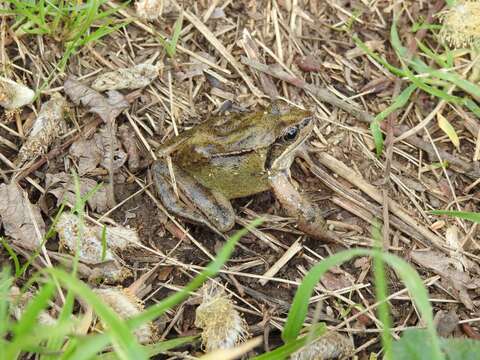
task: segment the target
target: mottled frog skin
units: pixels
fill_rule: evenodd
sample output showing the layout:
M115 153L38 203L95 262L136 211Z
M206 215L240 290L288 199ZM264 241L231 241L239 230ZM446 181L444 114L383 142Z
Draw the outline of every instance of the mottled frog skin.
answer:
M295 150L303 143L310 133L313 126L312 113L306 110L294 109L282 113L273 109L247 114L236 114L213 117L201 124L194 127L171 139L158 149L159 160L155 162L152 169L157 192L163 205L171 212L191 221L204 224L221 232L227 231L233 227L236 216L229 200L256 194L270 189L269 176L276 171L288 170L294 158ZM168 155L171 159L174 178L184 200L194 205L193 210L178 199L171 184L172 179L166 159Z

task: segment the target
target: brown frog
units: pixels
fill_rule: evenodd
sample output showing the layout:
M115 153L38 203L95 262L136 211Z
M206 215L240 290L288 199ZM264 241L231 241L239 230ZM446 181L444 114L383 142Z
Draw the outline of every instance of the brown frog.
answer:
M313 115L309 111L297 109L281 112L273 108L268 110L249 114L234 114L226 116L214 117L168 141L158 149L158 154L161 159L155 162L152 169L156 189L162 203L169 211L188 220L206 225L223 233L231 229L235 221L235 215L230 200L251 195L272 189L289 214L299 219L300 228L314 236L324 238L325 223L318 210L297 193L289 181L289 169L298 151L313 129ZM166 156L170 156L175 180L184 200L193 204L195 209L184 204L175 194Z

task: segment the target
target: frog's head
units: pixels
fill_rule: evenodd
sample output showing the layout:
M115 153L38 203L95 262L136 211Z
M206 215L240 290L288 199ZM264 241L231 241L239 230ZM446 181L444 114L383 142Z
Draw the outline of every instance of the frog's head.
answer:
M293 161L296 153L303 144L310 134L313 128L314 122L314 117L313 113L307 110L297 109L290 109L288 112L271 115L278 116L276 129L277 137L271 148L268 164L268 168L275 171L287 170Z

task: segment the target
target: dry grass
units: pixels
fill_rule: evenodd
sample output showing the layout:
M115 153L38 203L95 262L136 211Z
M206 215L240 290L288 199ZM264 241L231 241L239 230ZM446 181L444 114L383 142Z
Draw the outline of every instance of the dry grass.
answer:
M87 219L97 224L123 224L138 229L143 247L120 257L135 276L125 281L146 304L158 301L190 280L214 255L223 238L202 227L187 224L169 214L155 197L148 168L160 143L219 111L228 100L252 112L269 105L274 97L315 111L317 119L310 141L310 158L296 160L292 174L299 187L324 210L330 227L342 241L337 245L310 240L295 228L295 221L285 217L272 196L260 195L235 202L238 228L260 215L267 219L263 225L242 240L232 259L215 280L224 285L247 321L253 336L264 335L264 341L257 351L276 348L294 292L307 269L320 260L344 248L374 246L369 232L375 218L384 220L383 248L411 261L423 278L435 311L454 311L460 320L454 335L478 338L477 289L458 285L450 272L411 255L421 249L454 260L457 272L473 281L479 275L479 246L476 226L462 220L432 216L428 211L438 209L478 211L478 161L480 128L474 115L458 106L416 91L407 105L384 120L386 137L384 154L378 159L368 125L408 84L408 79L398 79L353 43L353 34L395 65L399 65L389 42L393 14L401 14L399 32L411 51L416 52L413 34L440 51L439 41L428 33L410 33L411 24L438 12L443 1L376 1L290 0L274 1L203 1L178 3L165 0L160 20L149 22L136 18L132 6L119 11L117 20L131 22L125 27L94 44L89 44L71 58L65 72L88 84L101 73L149 61L158 64L160 76L143 90L123 91L131 105L116 120L117 125L127 124L137 147L129 150L139 154L140 163L133 167L127 162L115 170L100 167L81 176L100 182L108 182L108 172L113 173L115 201L104 212L88 211ZM48 224L58 208L45 184L45 175L78 170L78 160L68 151L71 143L88 138L106 125L82 107L70 107L69 129L43 157L18 170L14 161L39 107L55 92L63 90L65 75L56 72L53 64L63 56L55 40L44 37L18 37L7 30L11 19L3 16L0 31L0 61L3 74L35 89L47 79L54 79L33 105L11 114L3 113L0 122L0 182L18 181L33 203L39 203ZM321 305L320 319L330 327L348 335L355 342L355 354L362 358L380 350L380 329L369 259L361 258L328 274L317 287L309 303ZM389 277L394 339L399 337L404 329L421 325L409 294L393 273ZM199 299L193 298L168 313L158 325L161 339L198 332L194 325L194 309ZM158 37L169 38L180 9L184 9L183 27L174 58L168 57ZM465 79L478 67L476 53L458 52L454 64ZM438 113L449 119L460 139L460 147L456 149L435 121ZM34 265L43 268L62 256L52 240ZM16 242L13 247L27 255L29 251ZM446 159L450 166L446 169L434 167ZM112 0L107 6L117 6Z

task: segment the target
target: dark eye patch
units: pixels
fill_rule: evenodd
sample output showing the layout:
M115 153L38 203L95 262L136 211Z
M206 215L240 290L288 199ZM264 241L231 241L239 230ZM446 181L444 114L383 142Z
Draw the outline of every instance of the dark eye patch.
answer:
M287 129L286 130L283 136L285 140L286 140L290 141L295 139L298 134L298 128L296 127L291 127Z

